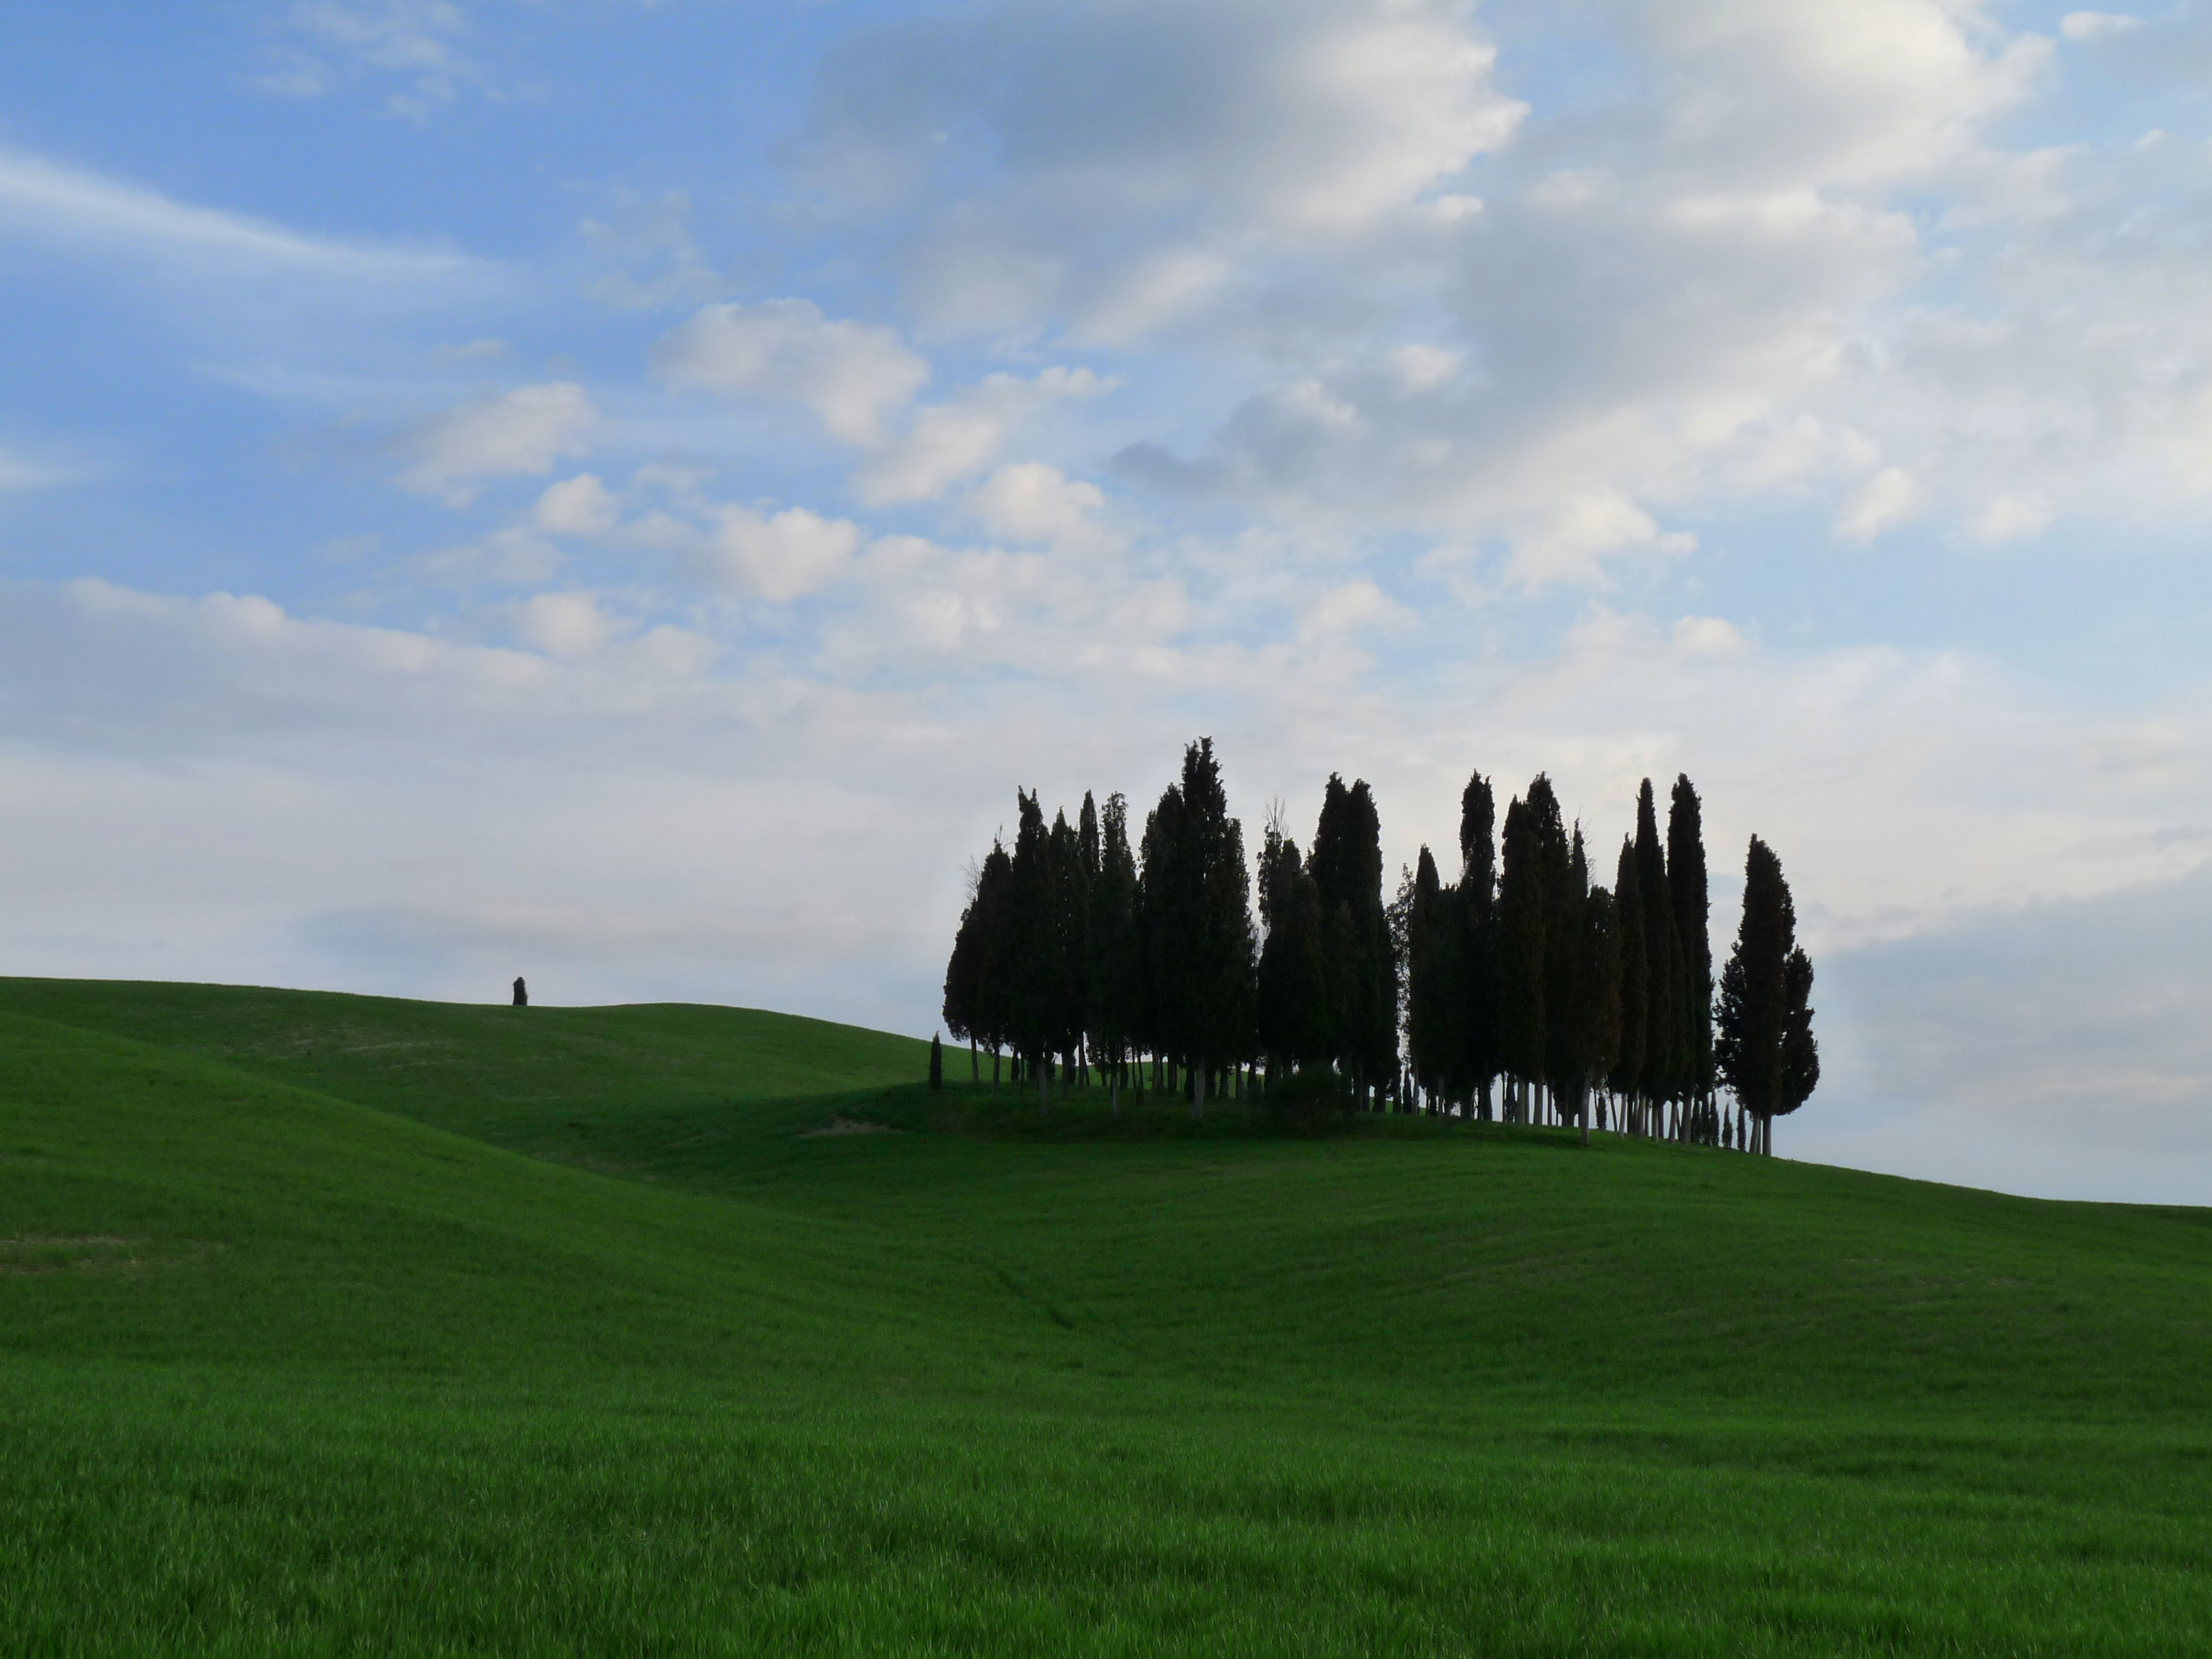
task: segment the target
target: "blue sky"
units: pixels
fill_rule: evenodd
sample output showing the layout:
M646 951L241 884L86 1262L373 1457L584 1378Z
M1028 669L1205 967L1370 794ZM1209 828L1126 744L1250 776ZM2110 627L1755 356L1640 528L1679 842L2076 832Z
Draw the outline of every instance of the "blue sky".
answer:
M1309 823L1331 770L1375 783L1393 865L1443 843L1470 768L1517 790L1542 768L1601 845L1626 828L1637 779L1688 771L1706 795L1723 951L1745 836L1778 847L1816 957L1828 1079L1783 1151L2036 1193L2201 1201L2212 1182L2206 559L2212 456L2212 16L2193 3L2124 14L1960 0L1592 0L1571 6L1412 0L1004 0L921 4L242 0L217 8L59 7L15 24L0 71L0 970L255 981L478 998L524 971L547 1002L667 997L758 1003L926 1032L966 862L1010 817L1015 785L1153 797L1188 736L1214 736L1243 815Z

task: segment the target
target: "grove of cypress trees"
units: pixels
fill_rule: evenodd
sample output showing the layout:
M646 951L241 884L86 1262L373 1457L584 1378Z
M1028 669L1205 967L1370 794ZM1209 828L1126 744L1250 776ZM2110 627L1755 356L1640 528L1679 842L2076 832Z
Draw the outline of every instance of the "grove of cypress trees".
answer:
M1545 1014L1541 1079L1549 1116L1554 1119L1563 1111L1562 1097L1571 1085L1583 907L1588 887L1586 863L1577 866L1559 800L1547 776L1540 774L1531 783L1525 804L1534 826L1544 902L1543 973L1545 980Z

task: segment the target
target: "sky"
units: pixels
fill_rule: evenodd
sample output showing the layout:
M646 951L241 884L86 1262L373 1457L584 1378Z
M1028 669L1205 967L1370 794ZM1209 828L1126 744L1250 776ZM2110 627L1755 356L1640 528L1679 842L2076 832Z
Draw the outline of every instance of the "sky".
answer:
M1641 779L1689 775L1704 796L1718 956L1732 939L1747 838L1777 849L1815 964L1822 1088L1775 1136L1780 1154L2058 1198L2212 1202L2212 3L2108 13L1973 0L321 0L112 3L11 18L0 97L0 973L265 983L493 1001L522 973L542 1004L676 1000L754 1005L927 1034L969 867L1034 787L1050 810L1121 790L1140 819L1195 736L1212 737L1250 847L1273 807L1304 840L1330 773L1373 785L1390 870L1449 846L1470 771L1514 793L1546 771L1608 867Z

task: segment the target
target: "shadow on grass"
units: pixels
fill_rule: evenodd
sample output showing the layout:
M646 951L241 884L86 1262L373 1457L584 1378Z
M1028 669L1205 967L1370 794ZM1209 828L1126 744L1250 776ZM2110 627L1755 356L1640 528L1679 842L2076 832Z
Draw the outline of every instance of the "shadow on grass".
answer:
M950 1080L940 1091L916 1084L839 1098L838 1107L846 1115L878 1122L894 1129L988 1139L1053 1143L1284 1140L1357 1139L1504 1140L1579 1149L1579 1132L1571 1128L1532 1127L1419 1115L1333 1112L1291 1115L1259 1101L1211 1101L1198 1117L1183 1100L1126 1091L1116 1113L1103 1089L1055 1089L1042 1114L1035 1091Z

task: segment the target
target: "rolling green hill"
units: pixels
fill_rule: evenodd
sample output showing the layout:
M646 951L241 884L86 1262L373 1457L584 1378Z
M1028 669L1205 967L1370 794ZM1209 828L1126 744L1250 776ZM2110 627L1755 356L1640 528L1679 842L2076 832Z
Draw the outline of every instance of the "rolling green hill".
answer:
M0 980L0 1652L693 1652L2198 1653L2212 1638L2212 1212L2044 1203L1695 1149L1395 1119L1300 1138L1220 1108L1197 1127L1178 1109L1030 1100L918 1086L926 1044L825 1023L705 1006L507 1010L228 988ZM896 1133L813 1134L841 1119Z

